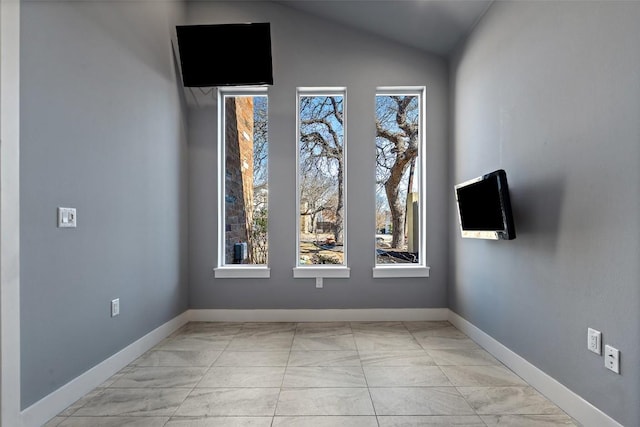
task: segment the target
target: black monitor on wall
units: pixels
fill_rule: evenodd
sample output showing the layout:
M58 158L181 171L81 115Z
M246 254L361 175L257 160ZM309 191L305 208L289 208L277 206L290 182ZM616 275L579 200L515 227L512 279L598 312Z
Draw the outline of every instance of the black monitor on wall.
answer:
M178 45L183 85L187 87L236 86L247 85L273 85L270 27L270 23L241 23L233 24L190 25L176 27Z
M473 238L497 240L512 240L516 237L506 173L504 170L500 169L473 179L463 182L455 186L457 209L462 238Z

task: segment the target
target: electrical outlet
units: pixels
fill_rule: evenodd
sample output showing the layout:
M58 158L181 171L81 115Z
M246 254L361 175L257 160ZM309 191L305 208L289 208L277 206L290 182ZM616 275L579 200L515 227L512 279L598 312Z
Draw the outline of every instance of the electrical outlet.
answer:
M119 303L119 298L117 298L111 301L111 317L113 317L118 316L120 312Z
M620 373L619 364L620 358L620 354L619 350L615 348L605 344L605 352L604 359L605 367L610 370L618 374Z
M601 332L588 327L588 349L593 352L599 355L601 354Z

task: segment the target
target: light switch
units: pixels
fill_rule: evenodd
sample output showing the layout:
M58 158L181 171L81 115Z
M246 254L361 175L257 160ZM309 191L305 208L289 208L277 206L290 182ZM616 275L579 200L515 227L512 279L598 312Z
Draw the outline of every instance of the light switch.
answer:
M72 208L58 207L58 228L75 228L77 225L76 209Z

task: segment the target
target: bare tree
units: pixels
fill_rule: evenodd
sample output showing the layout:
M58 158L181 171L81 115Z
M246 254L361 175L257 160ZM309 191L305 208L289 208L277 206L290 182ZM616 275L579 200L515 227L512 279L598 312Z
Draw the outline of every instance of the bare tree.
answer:
M268 128L267 105L267 98L255 96L254 99L254 143L253 152L254 166L253 170L254 174L254 187L260 187L266 185L268 177L267 158L268 160Z
M335 206L324 206L325 210L330 208L335 221L333 232L336 243L343 241L344 158L343 119L343 98L339 96L312 96L301 98L300 147L300 164L302 173L308 174L321 183L328 183L336 189ZM304 194L306 190L304 188L300 191Z
M377 184L383 187L388 202L392 226L392 247L399 247L404 244L405 234L406 195L401 196L401 185L404 180L410 180L406 173L415 163L419 149L419 127L417 110L418 105L416 96L389 96L387 97L378 97L376 121L377 173Z
M313 227L316 223L316 218L318 214L326 210L335 210L335 203L332 196L332 186L329 181L331 177L321 176L312 176L311 173L306 173L301 177L300 186L300 200L301 204L300 209L300 215L310 217L310 222Z
M267 264L268 245L268 135L267 98L262 96L254 96L253 151L253 189L252 222L249 235L250 261L253 264Z

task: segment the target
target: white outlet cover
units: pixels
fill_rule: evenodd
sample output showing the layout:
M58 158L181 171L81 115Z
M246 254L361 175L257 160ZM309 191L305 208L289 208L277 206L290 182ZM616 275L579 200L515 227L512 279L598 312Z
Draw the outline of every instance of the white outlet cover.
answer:
M119 315L119 298L118 298L111 301L111 316L114 317Z
M587 348L591 351L599 355L601 354L601 336L602 336L601 332L591 328L588 328L588 339Z
M605 348L604 363L606 368L618 374L620 373L619 365L620 357L619 350L606 344Z

